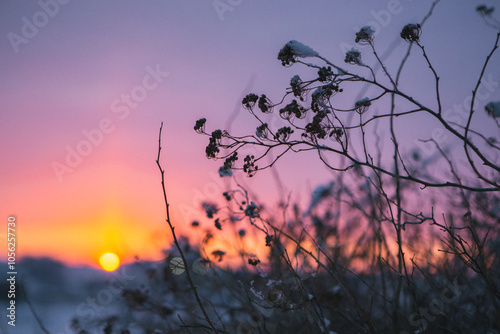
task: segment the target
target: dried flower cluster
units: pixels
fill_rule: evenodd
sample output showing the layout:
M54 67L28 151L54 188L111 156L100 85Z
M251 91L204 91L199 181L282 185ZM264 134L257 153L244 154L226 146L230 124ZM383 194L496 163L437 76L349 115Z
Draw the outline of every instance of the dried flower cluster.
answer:
M400 35L405 41L410 42L419 42L419 41L421 34L421 28L420 24L407 24L403 29Z

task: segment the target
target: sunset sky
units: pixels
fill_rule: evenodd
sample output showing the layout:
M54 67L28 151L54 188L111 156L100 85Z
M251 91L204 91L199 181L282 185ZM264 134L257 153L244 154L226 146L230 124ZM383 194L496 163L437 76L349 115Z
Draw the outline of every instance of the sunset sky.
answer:
M17 217L18 256L49 256L71 265L96 265L100 255L109 252L117 253L125 263L136 255L145 259L160 259L171 237L166 228L159 173L155 163L160 122L164 122L163 145L163 163L173 220L179 232L191 233L190 223L202 200L221 200L226 184L216 174L221 163L206 159L204 151L208 138L196 134L193 129L196 120L206 116L208 129L224 128L231 116L236 111L231 130L240 134L252 132L257 124L241 106L241 98L252 91L280 99L291 78L299 69L282 67L276 56L287 41L294 39L309 45L325 57L343 66L346 47L355 46L354 35L362 26L376 22L376 44L382 53L395 41L401 42L387 60L390 72L406 47L398 35L406 23L421 22L433 1L263 1L226 0L207 1L97 1L42 0L38 1L0 1L0 77L1 113L0 213L6 227L9 214ZM494 31L485 25L475 11L478 1L442 1L424 28L422 41L441 74L445 109L451 109L470 94L483 62L494 42ZM279 163L276 169L293 198L298 198L329 179L329 172L313 159L294 159L290 156ZM417 52L405 73L404 88L413 89L417 98L431 104L433 90L432 75ZM265 200L276 204L276 188L271 172L265 171L251 180L242 175L236 177ZM428 138L431 130L408 126L406 153L415 148L414 138ZM485 75L491 82L500 82L500 57L496 57ZM492 99L500 100L500 90L494 86L487 100L479 101L478 111ZM486 131L495 131L485 116L477 116ZM343 97L348 104L359 98L355 90ZM6 228L0 232L1 244L5 246ZM6 252L1 251L0 258L5 261Z

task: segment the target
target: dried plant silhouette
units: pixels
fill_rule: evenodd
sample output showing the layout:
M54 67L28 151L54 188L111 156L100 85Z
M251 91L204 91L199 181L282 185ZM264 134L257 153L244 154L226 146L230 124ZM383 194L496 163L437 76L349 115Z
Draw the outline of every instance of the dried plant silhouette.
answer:
M500 152L499 137L500 101L480 101L478 94L499 44L500 26L491 7L478 6L477 11L494 31L489 39L491 47L477 73L477 80L471 83L470 105L464 118L448 113L439 73L425 44L426 25L439 1L435 1L422 22L408 24L397 34L407 43L399 64L386 65L379 55L373 29L366 25L352 37L365 51L350 49L341 61L330 61L310 47L295 40L290 41L278 52L278 59L284 67L299 66L303 75L293 75L283 96L276 99L265 94L248 93L241 103L257 126L240 136L222 129L208 130L209 119L197 120L193 130L209 138L205 151L207 158L223 161L218 174L230 179L233 186L221 195L220 201L202 203L204 219L212 223L199 246L190 245L188 239L177 236L169 214L164 175L160 162L162 123L157 161L160 171L168 225L175 242L165 262L148 266L144 274L146 286L123 290L126 307L122 316L101 318L92 325L105 329L104 333L181 333L500 333ZM238 172L251 177L278 164L285 155L316 157L332 172L332 180L312 191L308 208L302 208L283 193L281 203L275 206L261 202L238 181ZM412 57L422 57L431 78L433 97L422 99L404 83L406 67ZM208 250L219 232L233 229L233 242L225 242L235 249L243 264L233 272L222 267L231 249ZM268 250L266 258L258 257L245 241L253 237ZM408 140L405 128L428 124L435 129L422 129L422 137ZM168 262L178 253L186 273L174 274ZM474 119L479 117L491 119L490 134ZM357 91L366 91L366 98L349 100ZM429 150L415 150L415 139ZM199 221L193 221L193 230L200 227Z

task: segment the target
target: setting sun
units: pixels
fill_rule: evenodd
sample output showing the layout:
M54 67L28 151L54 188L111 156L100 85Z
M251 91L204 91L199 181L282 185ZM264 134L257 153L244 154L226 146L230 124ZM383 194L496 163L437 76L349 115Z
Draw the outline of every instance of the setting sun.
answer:
M112 271L116 270L119 266L120 264L120 260L118 256L116 254L112 253L106 253L102 255L101 255L99 259L99 263L102 268L103 269L107 271Z

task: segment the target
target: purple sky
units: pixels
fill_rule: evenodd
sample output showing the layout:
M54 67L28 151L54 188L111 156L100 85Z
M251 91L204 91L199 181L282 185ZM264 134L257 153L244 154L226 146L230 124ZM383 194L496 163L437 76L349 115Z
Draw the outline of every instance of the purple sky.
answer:
M284 69L276 58L279 49L291 39L302 41L333 62L348 68L343 61L345 46L355 46L354 33L363 26L375 22L376 44L381 54L395 41L401 41L386 63L392 74L407 44L398 37L404 24L420 22L431 6L431 1L256 1L70 1L63 5L55 0L0 2L0 70L2 154L0 199L2 219L13 213L20 220L19 241L23 254L56 256L70 263L91 263L99 253L111 248L128 256L132 254L154 255L166 244L159 179L155 163L159 124L164 121L164 165L174 217L179 223L188 223L194 204L224 190L221 181L214 176L221 163L207 160L204 153L208 138L194 134L193 125L198 118L207 117L207 129L223 128L235 108L240 108L231 129L242 135L258 124L240 106L241 97L252 91L270 96L272 100L280 99L293 74L307 72L297 66ZM480 2L462 1L442 1L424 27L422 41L442 79L441 83L445 110L462 103L471 91L482 64L494 41L494 31L485 25L474 9ZM290 156L277 165L281 177L295 198L328 180L329 172L313 159L294 159ZM435 100L432 76L418 51L412 55L405 71L402 87L411 91L417 99L430 104ZM427 119L418 118L409 123L401 123L406 153L415 148L415 138L429 138L433 128ZM274 184L270 172L264 172L251 180L238 176L264 198L273 202ZM500 100L500 89L493 86L486 100L479 101L477 123L486 133L498 131L483 114L484 105L491 100ZM487 81L500 83L499 58L497 54L486 73ZM88 152L87 156L67 164L68 149ZM358 97L356 90L343 93L340 102L351 106ZM135 96L138 104L127 102L125 95ZM361 48L367 62L371 61L367 48ZM85 147L86 134L96 143ZM44 5L52 15L39 14ZM58 174L53 167L66 165ZM34 21L41 27L29 30Z

